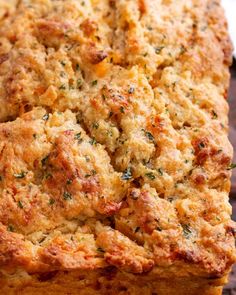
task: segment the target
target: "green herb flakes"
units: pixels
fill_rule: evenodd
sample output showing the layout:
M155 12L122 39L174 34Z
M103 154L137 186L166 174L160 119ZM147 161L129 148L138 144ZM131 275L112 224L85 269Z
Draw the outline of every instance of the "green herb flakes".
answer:
M205 146L204 142L200 142L198 145L199 149L201 149L205 148Z
M45 121L47 121L49 118L49 114L46 114L41 118Z
M136 234L140 229L140 227L136 227L134 231Z
M87 155L85 155L85 158L86 162L90 162L90 157Z
M212 110L211 114L212 112L212 119L217 119L218 117L217 113L213 110Z
M183 234L186 239L189 239L191 237L192 233L192 232L191 228L189 224L181 224L183 230Z
M72 195L68 192L64 192L63 196L64 200L71 200L72 199Z
M123 173L121 178L123 179L121 180L128 180L132 179L132 172L130 167L128 167Z
M150 179L150 180L154 180L156 178L153 172L149 172L144 175Z
M122 107L121 105L120 110L121 113L125 113L125 110L123 106Z
M131 86L128 91L129 94L133 94L135 90L136 89L132 86Z
M157 46L159 47L155 47L155 53L158 54L161 52L164 47L165 46Z
M100 247L98 247L97 250L97 252L104 253L105 253L105 250Z
M82 86L82 80L81 79L77 79L77 88L81 88Z
M91 84L93 85L91 86L96 86L98 82L97 80L93 80Z
M67 185L69 185L74 181L72 179L68 178L66 182Z
M44 157L41 161L42 166L45 166L48 160L49 156L50 155L48 155Z
M145 135L149 140L150 141L154 143L155 143L155 141L154 137L151 132L144 130L146 129L141 129L144 131Z
M231 170L236 168L236 163L231 163L227 169L227 170Z
M99 123L98 122L95 122L92 124L92 128L97 129L99 128Z
M164 173L162 168L158 168L157 170L160 176L163 176Z
M15 230L13 225L8 225L7 230L11 232L14 232Z
M66 85L64 84L62 84L59 88L59 90L65 90L66 89Z
M74 138L75 140L79 140L81 137L81 132L80 132L76 134L75 134Z
M94 138L93 138L88 142L92 145L96 145L97 143L96 139Z
M23 172L19 173L15 173L14 176L16 178L21 179L25 177L27 173L28 172Z
M56 201L52 198L50 198L49 203L49 205L53 205L55 202Z
M19 200L17 203L18 207L22 209L23 209L23 205L21 201Z

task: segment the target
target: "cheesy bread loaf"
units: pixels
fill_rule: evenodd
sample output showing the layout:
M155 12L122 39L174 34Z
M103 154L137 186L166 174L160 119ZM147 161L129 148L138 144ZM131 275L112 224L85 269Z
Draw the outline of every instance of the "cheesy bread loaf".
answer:
M219 295L236 258L234 239L236 229L231 217L231 207L228 201L232 163L232 147L228 140L228 114L227 93L232 46L229 40L225 18L219 0L0 0L0 294L9 295Z

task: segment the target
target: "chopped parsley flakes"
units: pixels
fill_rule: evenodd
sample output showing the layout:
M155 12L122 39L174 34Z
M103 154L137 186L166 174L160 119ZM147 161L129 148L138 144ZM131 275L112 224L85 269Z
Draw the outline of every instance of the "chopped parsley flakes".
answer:
M149 172L144 175L147 176L150 180L154 180L156 178L153 172Z
M100 247L98 247L97 250L97 252L104 253L105 253L105 250Z
M46 114L41 118L45 121L47 121L49 118L49 114Z
M121 180L128 180L132 179L132 172L130 167L128 167L123 173L121 178L123 179Z
M163 169L162 168L158 168L157 170L160 176L163 176L164 172L163 174Z
M97 143L96 139L94 138L93 138L88 142L92 145L96 145Z
M7 230L11 232L15 232L13 231L15 230L13 225L8 225Z
M68 192L65 191L63 195L64 200L71 200L72 199L72 195Z
M236 163L231 163L227 169L227 170L231 170L236 168Z
M19 173L15 173L14 176L16 178L21 179L25 177L27 173L28 172L23 172Z
M97 80L93 80L91 84L93 85L91 86L96 86L98 82Z
M131 86L128 91L129 94L133 94L135 90L136 89L132 86Z
M17 203L19 208L23 209L23 205L21 201L19 199L18 203Z
M183 229L183 234L187 240L188 239L191 237L192 233L192 232L191 228L189 224L181 224L181 225Z
M144 129L142 129L145 134L145 135L149 140L150 141L154 143L155 141L154 137L151 132L147 131Z
M59 88L59 90L65 90L66 89L66 85L64 84L62 84Z
M55 202L55 200L51 198L50 197L49 204L49 205L53 205Z
M204 142L200 142L198 145L199 149L201 149L205 148L205 146Z
M161 52L164 47L165 46L158 46L160 47L155 47L155 53L158 54Z

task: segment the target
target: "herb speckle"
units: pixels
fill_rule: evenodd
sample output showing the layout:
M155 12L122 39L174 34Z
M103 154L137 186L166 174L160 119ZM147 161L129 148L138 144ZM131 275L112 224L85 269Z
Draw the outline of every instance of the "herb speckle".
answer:
M55 202L55 200L51 198L50 197L49 204L49 205L53 205Z
M13 231L15 230L13 225L8 225L7 230L11 232L15 232Z
M93 85L91 86L96 86L98 82L97 80L93 80L91 84Z
M137 233L140 229L140 227L136 227L135 229L135 233Z
M42 166L45 166L48 160L49 156L50 155L48 155L44 157L41 161Z
M77 79L77 88L81 88L82 84L82 80L81 79Z
M144 132L146 137L152 142L155 143L155 141L154 137L151 132L147 131L143 129Z
M95 122L92 124L92 128L97 129L99 128L99 123L98 122Z
M231 163L227 169L227 170L231 170L236 168L236 163Z
M16 178L21 179L25 177L27 173L28 172L23 172L19 173L15 173L14 176Z
M155 47L155 53L158 54L161 52L164 47L165 46L158 46L160 47Z
M128 167L123 173L121 178L123 179L121 180L128 180L132 179L132 172L130 167Z
M191 237L192 233L191 228L189 224L181 224L181 225L183 229L183 234L187 240L188 239Z
M23 205L21 201L19 199L18 203L17 203L19 208L23 209Z
M66 85L64 84L62 84L59 88L59 90L65 90L66 89Z
M49 118L49 114L46 114L41 118L45 121L47 121Z
M212 112L212 117L213 119L217 119L218 117L217 113L213 110L212 110L211 114Z
M72 195L68 192L64 192L63 196L64 200L71 200L72 199Z
M97 252L104 253L105 253L105 250L100 247L98 247L97 250Z
M123 113L125 113L124 107L122 105L120 108L120 112Z
M131 86L128 91L129 94L133 94L135 90L136 89L132 86Z
M92 145L96 145L97 143L96 139L94 138L93 138L88 142Z
M205 146L204 142L200 142L198 145L199 149L201 149L205 148Z
M81 135L81 132L80 132L76 134L75 133L74 139L76 140L80 139Z
M144 175L147 176L150 180L154 180L156 178L153 172L149 172Z
M163 174L163 169L162 168L158 168L157 170L160 176L163 176L164 172Z
M66 182L67 185L69 185L74 181L72 179L68 178Z

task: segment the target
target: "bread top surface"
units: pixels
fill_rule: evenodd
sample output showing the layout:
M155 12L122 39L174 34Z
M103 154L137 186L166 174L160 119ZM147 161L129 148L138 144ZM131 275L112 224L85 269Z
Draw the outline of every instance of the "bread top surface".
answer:
M0 264L3 269L9 271L20 268L30 272L43 272L55 270L97 269L112 265L123 271L140 274L149 272L163 276L174 274L219 277L225 274L235 260L234 235L236 225L230 220L231 208L228 202L232 148L227 138L228 124L227 117L228 105L225 99L227 93L231 47L228 37L225 19L218 1L159 1L155 0L83 1L6 1L0 0L0 121L0 194L1 198L0 217Z

